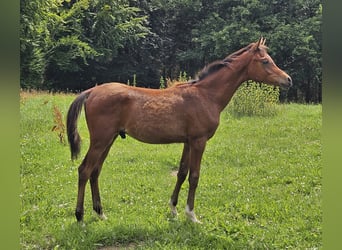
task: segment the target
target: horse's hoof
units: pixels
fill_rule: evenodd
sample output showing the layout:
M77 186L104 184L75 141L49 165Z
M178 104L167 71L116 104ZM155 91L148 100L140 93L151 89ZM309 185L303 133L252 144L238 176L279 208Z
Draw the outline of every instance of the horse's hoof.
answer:
M101 220L107 220L108 219L106 215L103 213L99 215L98 215Z
M93 213L96 214L96 217L97 215L100 220L107 220L108 219L106 215L102 212L103 213L98 213L94 210L93 209Z
M170 207L172 216L176 216L174 217L178 216L178 211L177 213L176 205L175 207L170 199L169 206Z
M75 212L75 216L78 222L82 222L84 213L83 212L83 211L76 210Z
M191 221L195 223L202 224L202 222L198 220L193 210L191 212L188 206L187 204L185 211L187 218L191 220Z

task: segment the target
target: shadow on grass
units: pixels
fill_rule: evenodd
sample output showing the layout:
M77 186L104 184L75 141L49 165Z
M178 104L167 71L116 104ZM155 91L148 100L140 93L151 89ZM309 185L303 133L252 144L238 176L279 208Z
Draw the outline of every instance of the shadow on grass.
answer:
M99 249L103 250L118 249L137 249L141 248L172 249L209 249L226 248L232 245L231 238L221 237L206 231L203 224L197 224L185 219L171 219L168 217L162 225L152 223L143 225L132 222L128 222L119 224L115 224L109 220L107 221L101 221L94 219L89 220L84 224L75 222L71 222L66 228L56 234L56 240L59 244L58 246L63 249Z

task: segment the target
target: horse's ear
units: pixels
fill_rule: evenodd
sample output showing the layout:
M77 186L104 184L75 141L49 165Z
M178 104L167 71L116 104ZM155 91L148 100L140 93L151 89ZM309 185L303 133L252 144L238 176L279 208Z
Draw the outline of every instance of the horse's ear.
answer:
M263 38L261 37L260 37L257 43L256 49L257 48L259 47L261 43Z
M266 39L262 37L261 36L255 46L255 50L258 50L260 45L265 45Z
M265 45L266 41L266 38L260 38L262 39L261 44L261 45Z

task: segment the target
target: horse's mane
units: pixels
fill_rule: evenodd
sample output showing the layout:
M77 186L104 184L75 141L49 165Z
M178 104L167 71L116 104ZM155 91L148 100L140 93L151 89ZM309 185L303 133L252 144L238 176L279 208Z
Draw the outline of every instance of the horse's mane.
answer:
M199 80L203 80L204 78L226 66L227 66L228 63L220 60L216 61L215 61L206 66L199 72L198 77Z
M225 57L223 61L227 61L231 62L232 61L236 58L245 53L245 52L250 50L250 48L255 44L253 43L252 43L247 46L229 55L226 58Z
M211 63L204 67L198 74L198 79L192 80L191 79L188 83L192 84L196 83L201 80L202 80L213 73L216 72L226 66L229 66L230 63L234 61L234 59L235 59L247 51L251 50L250 49L254 44L253 42L245 47L229 55L222 60L218 60Z

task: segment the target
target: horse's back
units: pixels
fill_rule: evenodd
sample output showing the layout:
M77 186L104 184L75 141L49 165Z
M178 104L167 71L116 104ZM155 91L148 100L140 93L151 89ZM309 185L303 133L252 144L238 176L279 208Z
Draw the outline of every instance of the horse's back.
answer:
M178 88L176 87L163 90L150 89L133 87L118 83L110 83L96 86L90 95L86 105L88 126L91 131L106 129L114 133L119 133L123 131L129 135L141 141L149 143L161 143L186 142L190 136L200 136L207 133L208 130L216 129L216 121L211 124L208 114L207 108L203 99L199 96L195 89L186 87Z

